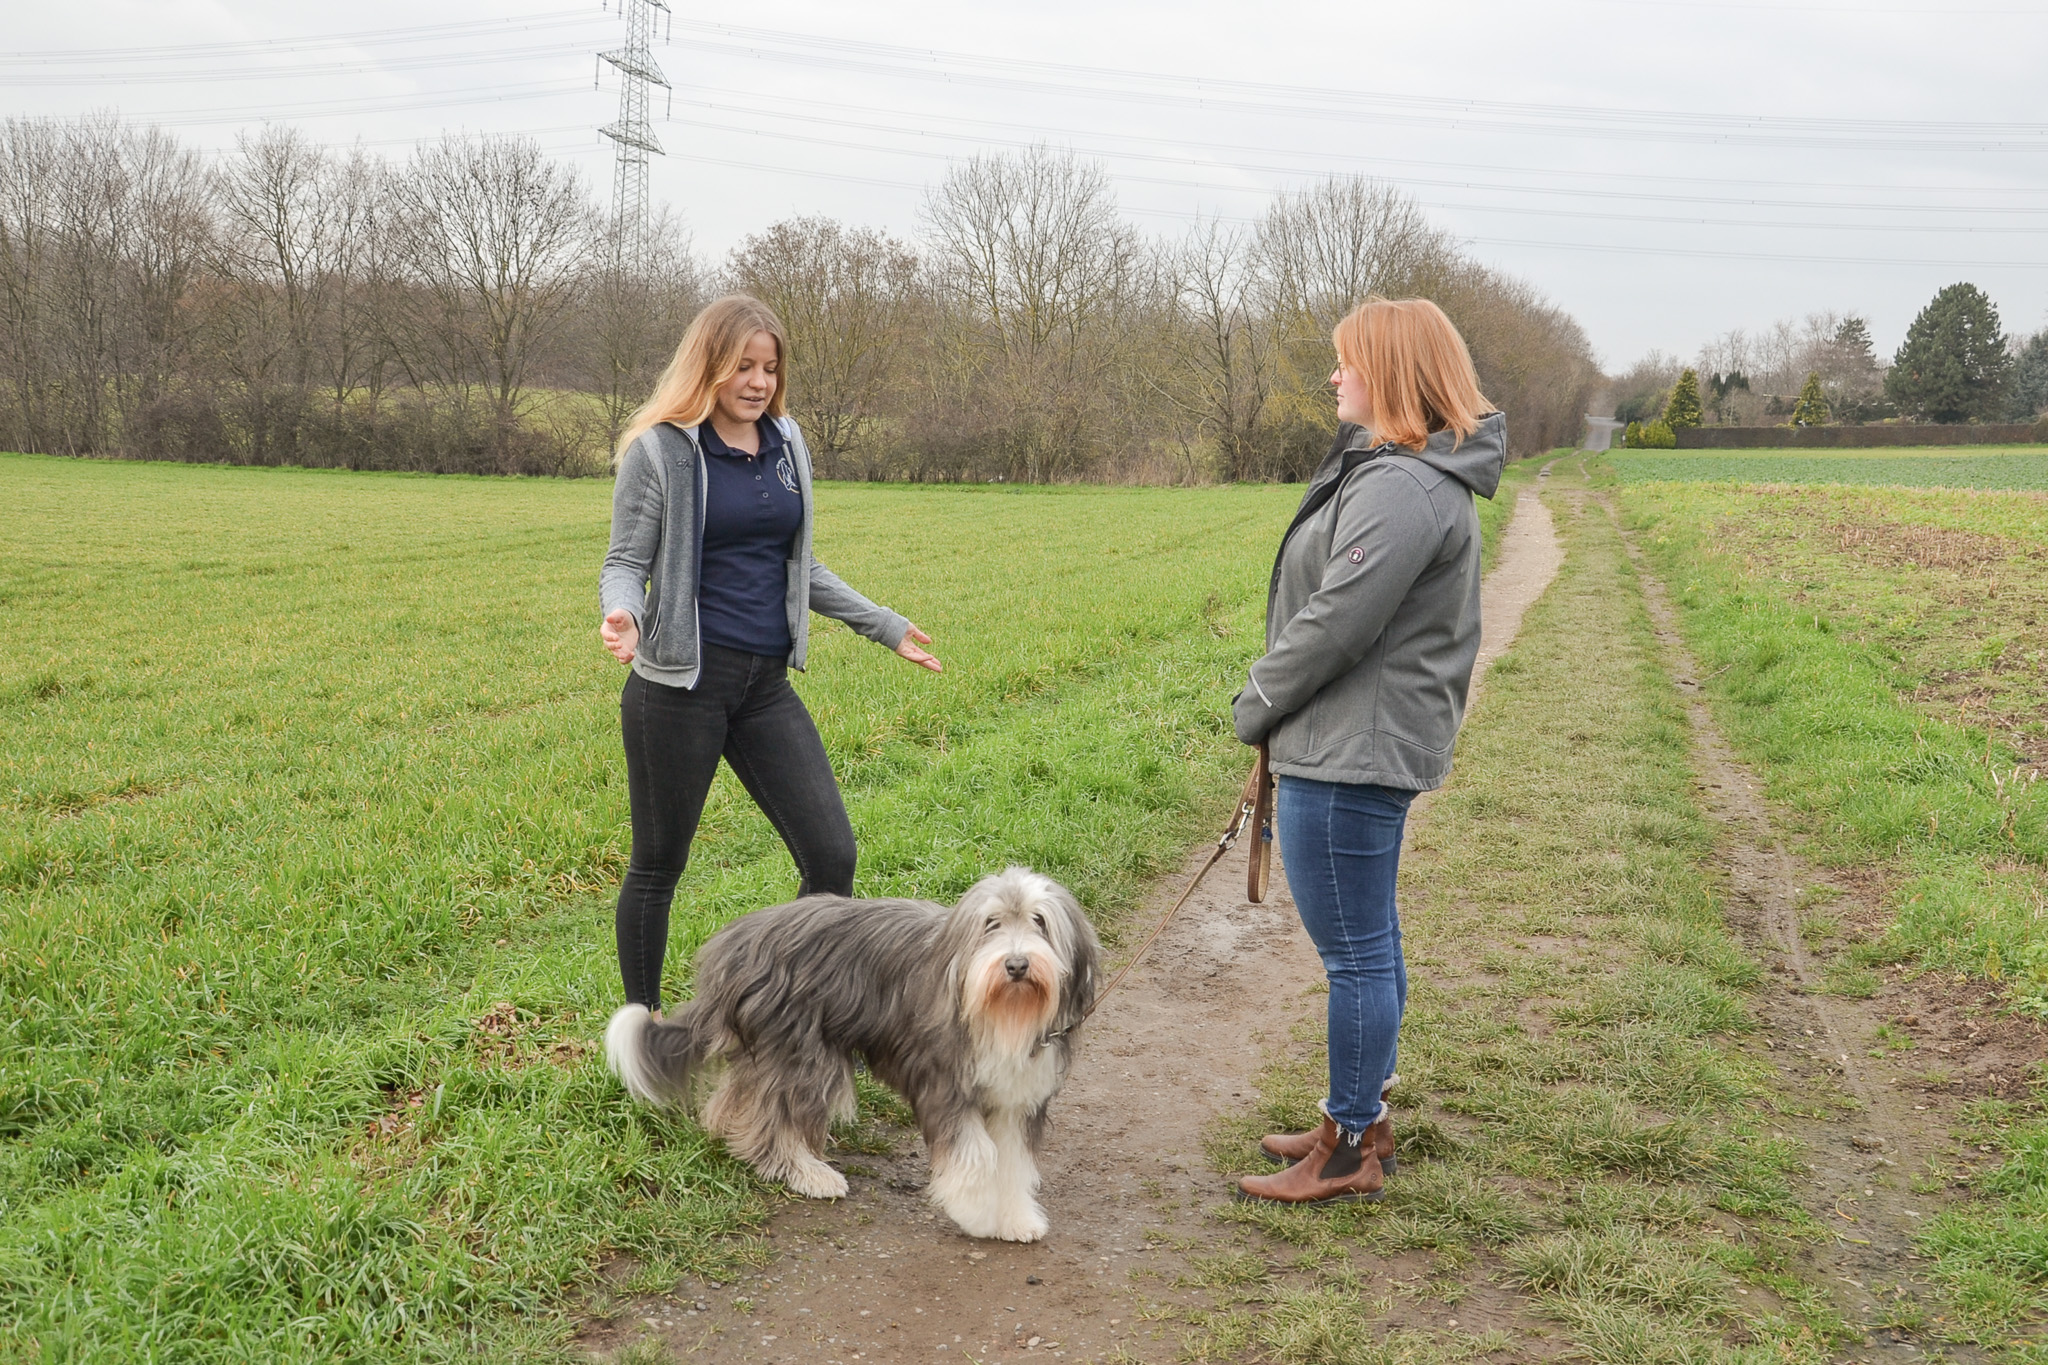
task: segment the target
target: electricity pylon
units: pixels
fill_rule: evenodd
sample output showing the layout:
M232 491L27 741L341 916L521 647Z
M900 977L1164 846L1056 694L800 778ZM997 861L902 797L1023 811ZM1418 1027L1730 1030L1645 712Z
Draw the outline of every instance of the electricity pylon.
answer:
M599 130L617 144L613 204L620 267L635 268L643 264L649 226L648 154L665 154L653 132L649 115L649 86L670 87L670 83L650 53L654 10L669 11L667 0L619 0L626 25L626 41L623 47L598 54L620 71L622 78L620 111L617 120Z

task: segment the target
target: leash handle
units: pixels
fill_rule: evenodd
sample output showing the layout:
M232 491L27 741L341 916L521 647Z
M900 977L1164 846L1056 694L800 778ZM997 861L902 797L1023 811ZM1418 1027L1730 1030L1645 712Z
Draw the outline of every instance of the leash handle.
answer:
M1262 903L1268 890L1273 836L1272 824L1275 782L1270 770L1268 748L1263 742L1258 747L1255 765L1248 780L1242 810L1249 813L1252 842L1247 859L1247 899L1254 904Z

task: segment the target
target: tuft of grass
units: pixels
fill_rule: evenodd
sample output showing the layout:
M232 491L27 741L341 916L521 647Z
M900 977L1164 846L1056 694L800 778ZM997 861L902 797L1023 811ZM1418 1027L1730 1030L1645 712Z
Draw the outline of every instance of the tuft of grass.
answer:
M1271 1275L1271 1268L1265 1257L1254 1251L1237 1251L1190 1258L1188 1272L1177 1282L1185 1286L1218 1289L1234 1289L1262 1283Z
M1701 1227L1707 1216L1706 1204L1700 1193L1687 1187L1653 1183L1584 1181L1572 1192L1572 1201L1559 1215L1568 1227L1597 1231L1634 1226L1653 1231L1668 1232Z
M1496 1185L1468 1167L1432 1164L1390 1182L1384 1203L1386 1211L1453 1234L1458 1242L1470 1241L1488 1245L1507 1243L1525 1235L1538 1225L1538 1216L1523 1198Z
M1503 1258L1516 1283L1532 1292L1560 1300L1629 1304L1651 1309L1666 1317L1703 1322L1722 1313L1725 1276L1690 1248L1657 1236L1625 1228L1600 1231L1565 1231L1508 1247Z

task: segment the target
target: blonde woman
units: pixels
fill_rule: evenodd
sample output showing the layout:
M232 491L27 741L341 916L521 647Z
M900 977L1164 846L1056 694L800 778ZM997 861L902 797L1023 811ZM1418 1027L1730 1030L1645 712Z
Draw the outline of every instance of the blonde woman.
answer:
M1289 888L1327 972L1329 1088L1322 1125L1307 1133L1266 1137L1261 1150L1285 1170L1240 1181L1245 1197L1294 1204L1379 1198L1396 1149L1385 1093L1392 1083L1407 983L1394 890L1407 808L1417 792L1440 786L1448 772L1480 638L1480 533L1473 496L1492 497L1505 464L1505 422L1481 394L1467 348L1441 309L1429 301L1373 298L1335 327L1338 440L1314 477L1278 552L1269 595L1267 646L1234 704L1235 733L1247 744L1266 744L1278 787L1276 822Z
M658 1012L669 908L721 756L774 825L795 860L802 893L852 894L856 859L854 835L822 739L786 674L805 665L809 613L815 609L935 673L942 669L919 628L850 588L814 557L811 464L801 432L784 411L786 337L774 312L753 298L735 294L712 303L693 320L651 397L630 422L620 443L610 545L601 574L601 642L630 669L621 704L632 827L632 852L616 910L617 945L627 1001Z

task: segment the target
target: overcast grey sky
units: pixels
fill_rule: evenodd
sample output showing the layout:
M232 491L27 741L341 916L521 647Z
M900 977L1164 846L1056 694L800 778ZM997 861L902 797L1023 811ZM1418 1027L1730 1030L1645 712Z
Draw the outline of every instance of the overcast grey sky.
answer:
M1331 172L1367 172L1402 184L1479 259L1529 280L1581 321L1610 369L1654 346L1689 358L1710 336L1824 308L1864 314L1888 354L1917 310L1942 285L1969 279L1992 295L2012 332L2048 326L2048 4L2041 0L1794 0L1434 0L1409 4L1107 0L968 5L914 0L717 7L677 0L654 54L673 84L673 103L656 93L655 195L680 211L702 253L715 257L776 217L819 212L916 236L922 190L955 157L1046 141L1105 161L1125 212L1148 231L1177 234L1198 214L1251 219L1274 193ZM91 6L4 0L0 80L6 114L73 114L106 109L171 126L195 147L228 149L238 129L286 120L337 146L359 140L389 155L444 131L522 132L581 168L599 197L610 194L612 150L594 129L617 114L617 76L591 56L623 35L616 9L528 0L358 0L345 6L274 0L100 0Z

